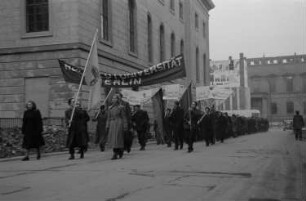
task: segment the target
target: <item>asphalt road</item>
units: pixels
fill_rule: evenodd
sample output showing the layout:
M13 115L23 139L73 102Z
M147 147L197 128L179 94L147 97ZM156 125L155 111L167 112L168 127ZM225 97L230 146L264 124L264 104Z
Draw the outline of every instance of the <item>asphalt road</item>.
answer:
M110 160L112 154L110 150L104 153L96 151L91 151L85 155L85 159L68 160L68 154L61 154L43 155L41 160L37 161L34 155L30 161L10 160L0 160L0 201L13 200L31 201L40 200L86 201L90 200L121 201L218 201L306 201L306 141L296 141L290 131L279 131L275 130L266 133L254 134L226 140L223 144L219 143L210 147L205 147L203 142L196 143L194 153L187 153L185 149L176 151L161 145L149 144L146 151L140 151L135 147L130 154L126 154L123 159L114 161Z

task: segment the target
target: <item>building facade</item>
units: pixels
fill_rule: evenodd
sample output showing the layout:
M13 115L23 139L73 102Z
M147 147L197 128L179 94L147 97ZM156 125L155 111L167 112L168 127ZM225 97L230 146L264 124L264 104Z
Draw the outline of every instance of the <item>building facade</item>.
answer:
M77 66L84 66L87 58L95 30L99 29L99 44L98 51L100 70L104 72L113 73L131 72L140 70L176 55L183 53L185 58L187 74L187 78L176 82L194 81L195 85L209 85L209 10L213 9L214 5L211 0L85 0L19 0L13 5L10 0L1 0L0 6L0 117L21 117L24 110L24 105L29 99L36 102L44 117L63 117L63 112L67 107L67 99L75 94L78 86L74 84L69 84L64 81L58 62L58 58ZM86 86L81 97L86 100Z
M306 55L295 55L291 56L270 57L256 58L251 58L247 59L249 69L248 73L249 79L249 85L251 89L251 105L252 109L257 109L261 111L262 116L268 118L272 122L279 122L283 120L292 119L297 109L305 118L306 114Z
M227 89L232 91L232 94L225 100L215 100L219 110L250 110L250 89L248 85L248 75L247 77L248 68L247 61L242 52L241 54L240 52L239 59L233 59L230 56L228 60L211 61L210 72L210 83L211 87L219 87Z

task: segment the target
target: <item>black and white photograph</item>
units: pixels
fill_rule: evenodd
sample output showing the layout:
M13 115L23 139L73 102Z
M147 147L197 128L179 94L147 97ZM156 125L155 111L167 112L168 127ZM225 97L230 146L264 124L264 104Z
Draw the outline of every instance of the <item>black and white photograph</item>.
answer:
M0 0L0 201L306 201L306 0Z

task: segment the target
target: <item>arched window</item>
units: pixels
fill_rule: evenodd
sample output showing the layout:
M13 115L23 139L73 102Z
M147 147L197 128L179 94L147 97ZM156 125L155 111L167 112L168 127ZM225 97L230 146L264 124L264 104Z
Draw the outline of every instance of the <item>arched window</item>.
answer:
M136 45L137 37L136 39L137 32L136 25L137 27L136 16L136 5L135 0L129 0L128 4L129 12L129 48L130 52L136 53L137 49L136 50Z
M183 13L183 3L181 2L179 2L179 15L180 19L183 19L184 18Z
M171 57L174 57L175 55L175 35L172 31L171 36Z
M197 46L196 51L196 59L195 57L196 61L196 81L199 82L200 82L200 76L199 61L199 49Z
M182 39L180 43L180 54L182 54L183 56L184 52L184 40Z
M160 31L159 29L160 35L159 33L160 37L160 42L159 40L160 46L160 62L163 62L165 59L165 33L164 26L162 23L160 26Z
M148 54L148 60L149 62L153 62L153 44L152 29L152 21L151 16L149 13L147 16L147 27L148 25L147 30L148 28L147 33L149 35L147 35Z
M48 0L26 0L26 33L35 32L49 31L49 4Z

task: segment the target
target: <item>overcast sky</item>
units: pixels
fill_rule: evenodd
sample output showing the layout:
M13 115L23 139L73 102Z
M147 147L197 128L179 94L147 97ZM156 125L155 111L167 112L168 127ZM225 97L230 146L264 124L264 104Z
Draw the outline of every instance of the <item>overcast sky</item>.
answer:
M210 58L213 60L227 60L230 55L235 59L239 58L239 52L243 52L247 58L262 57L264 54L266 57L273 56L292 55L296 52L298 54L306 54L306 0L213 0L215 7L210 13Z

